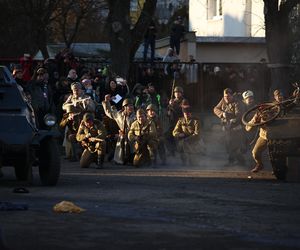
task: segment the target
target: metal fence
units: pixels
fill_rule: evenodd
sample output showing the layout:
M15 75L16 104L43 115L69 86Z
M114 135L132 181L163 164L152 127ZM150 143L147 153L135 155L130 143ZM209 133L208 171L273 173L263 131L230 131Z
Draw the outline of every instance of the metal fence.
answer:
M229 86L234 92L241 93L246 90L251 89L255 94L256 100L259 102L267 99L271 82L270 77L270 71L266 64L259 63L253 64L229 63L202 63L180 62L171 63L159 62L150 63L140 62L133 62L130 67L130 72L128 81L131 89L133 89L135 84L139 83L146 86L149 82L154 84L159 92L167 99L171 97L172 84L183 86L184 94L194 108L202 112L210 110L215 106L222 96L223 90ZM109 63L100 62L96 60L84 60L84 64L85 68L91 68L98 69L108 65ZM0 64L9 66L19 62L15 60L0 60Z

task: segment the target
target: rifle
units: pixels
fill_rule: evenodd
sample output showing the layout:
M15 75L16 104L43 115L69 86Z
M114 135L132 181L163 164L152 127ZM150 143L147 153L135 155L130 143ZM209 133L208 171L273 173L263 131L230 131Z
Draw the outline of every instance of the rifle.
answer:
M100 138L94 137L89 137L87 138L82 141L81 140L81 144L84 148L88 149L91 153L95 153L96 152L98 148L96 147L96 143L98 142L102 142L106 140Z
M130 149L128 147L129 143L128 145L127 130L126 132L127 128L127 119L126 121L127 115L125 114L124 118L124 122L123 131L122 129L123 136L120 136L121 150L123 158L122 160L125 162L128 160L130 152Z
M174 75L172 83L171 93L170 100L173 99L173 95L176 82L175 77L175 75Z
M136 153L140 154L144 151L143 150L147 144L147 140L145 138L145 133L141 133L144 132L146 132L150 127L152 123L152 119L147 126L143 129L141 128L143 127L140 127L139 136L137 136L135 147Z

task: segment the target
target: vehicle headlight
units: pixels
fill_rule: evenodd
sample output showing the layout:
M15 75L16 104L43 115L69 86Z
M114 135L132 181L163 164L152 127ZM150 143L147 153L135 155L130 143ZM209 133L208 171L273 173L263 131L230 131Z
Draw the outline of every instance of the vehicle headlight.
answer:
M44 116L44 122L47 126L51 127L55 125L56 123L56 118L55 116L51 114L48 114Z

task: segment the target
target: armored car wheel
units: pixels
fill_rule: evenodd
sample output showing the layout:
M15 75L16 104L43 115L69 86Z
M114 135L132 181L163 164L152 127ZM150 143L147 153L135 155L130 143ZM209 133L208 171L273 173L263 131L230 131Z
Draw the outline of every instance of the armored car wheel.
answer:
M17 156L14 161L13 165L14 165L15 174L18 181L26 181L30 183L32 182L32 159L30 159L31 156L29 148L27 147L19 154L17 154Z
M279 115L281 110L280 105L272 103L264 103L257 105L245 112L242 117L242 121L244 125L249 126L255 127L256 126L260 126L265 124L273 120ZM259 116L261 121L259 122L252 123L250 122L251 120L255 115Z
M279 180L285 180L286 178L287 170L286 161L285 157L281 157L283 158L279 158L271 160L271 162L273 170L275 177Z
M60 172L60 157L58 148L58 144L54 138L45 138L41 143L39 155L39 172L40 178L42 185L51 186L55 186L59 178Z

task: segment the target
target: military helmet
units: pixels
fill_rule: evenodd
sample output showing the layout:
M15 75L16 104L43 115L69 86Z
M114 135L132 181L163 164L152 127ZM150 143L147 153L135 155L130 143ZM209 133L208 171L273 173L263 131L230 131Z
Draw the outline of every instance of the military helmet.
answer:
M152 110L156 112L157 110L157 109L156 105L152 104L149 104L146 108L147 112L148 110Z
M82 86L80 82L73 82L71 85L71 89L73 90L74 89L82 89Z
M127 98L123 100L122 107L126 106L127 105L133 105L133 103L131 99Z
M254 95L254 93L250 90L248 90L244 92L243 91L242 96L244 100L250 97L253 97Z
M139 115L146 115L145 111L144 110L140 108L140 110L139 108L136 112L137 117Z
M280 89L276 89L273 93L274 96L283 95L283 93Z
M177 86L174 88L174 92L179 92L183 93L183 88L179 86Z
M95 117L94 118L94 114L90 113L85 113L83 117L83 121L85 122L89 121L93 121Z

